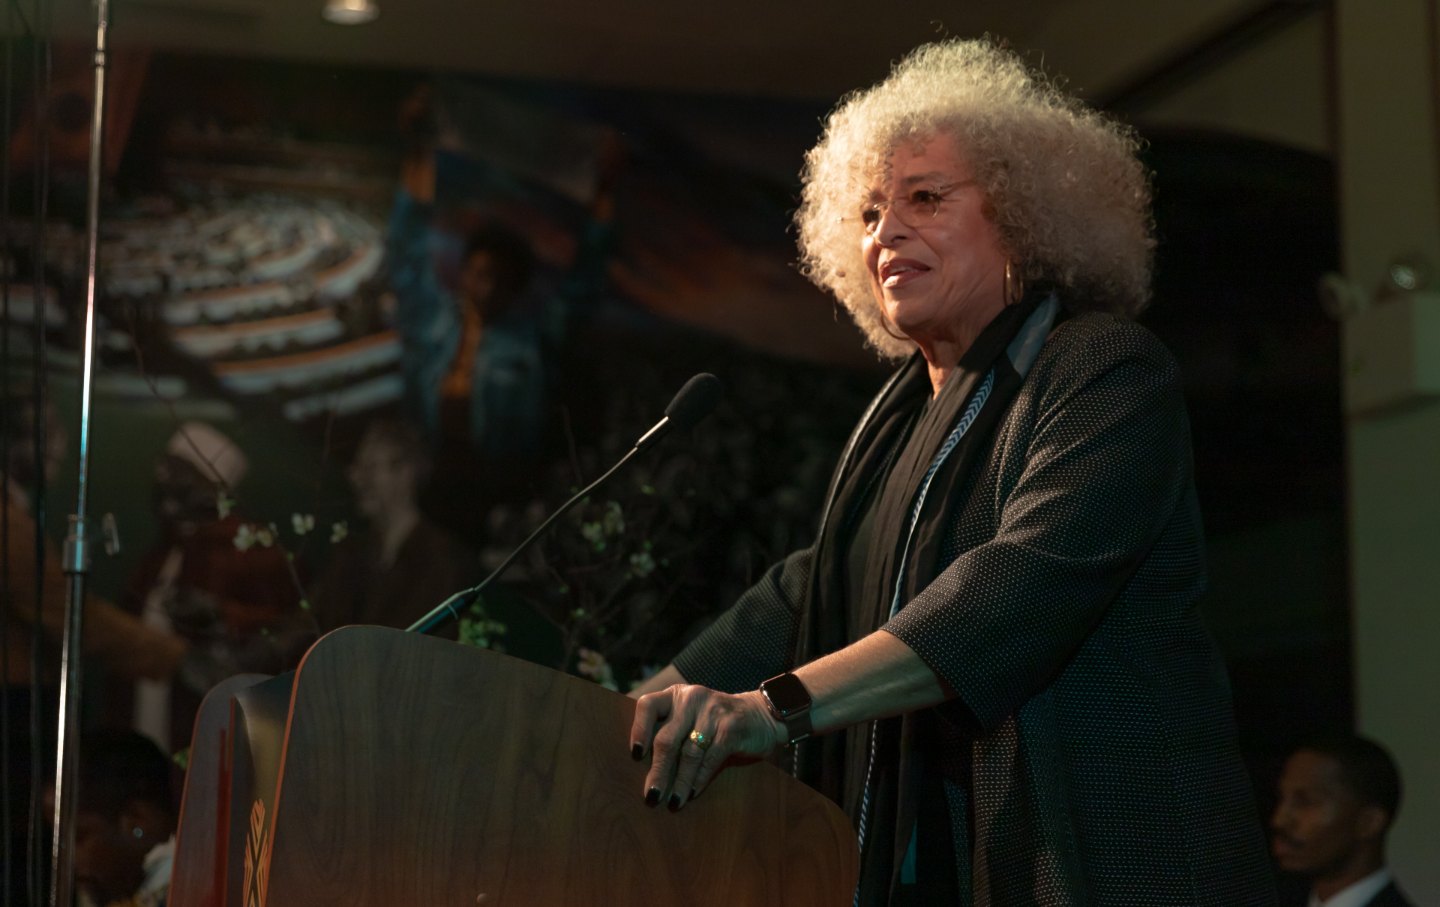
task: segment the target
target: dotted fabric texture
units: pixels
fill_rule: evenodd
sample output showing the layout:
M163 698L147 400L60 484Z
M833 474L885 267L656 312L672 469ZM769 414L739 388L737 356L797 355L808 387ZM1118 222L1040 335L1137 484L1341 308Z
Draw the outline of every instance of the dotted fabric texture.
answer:
M1015 905L1273 905L1273 880L1247 774L1237 754L1228 683L1221 660L1195 609L1205 584L1201 522L1193 486L1189 432L1176 363L1149 331L1111 316L1091 312L1058 325L997 429L991 452L963 485L949 520L939 574L884 627L918 653L958 696L935 711L924 763L944 780L964 904ZM806 549L777 564L674 661L688 681L738 693L787 668L813 554Z

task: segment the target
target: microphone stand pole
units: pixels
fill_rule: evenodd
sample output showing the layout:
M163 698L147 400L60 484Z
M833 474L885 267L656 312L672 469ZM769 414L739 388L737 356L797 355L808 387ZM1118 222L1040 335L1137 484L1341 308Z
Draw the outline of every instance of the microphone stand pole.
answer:
M77 744L82 671L82 627L85 584L90 562L90 543L86 525L90 418L95 339L99 204L101 187L106 63L109 0L95 0L97 28L94 61L94 93L89 151L85 315L81 372L81 398L76 512L69 516L69 528L64 551L64 569L70 581L61 658L62 671L57 739L54 823L53 827L51 907L68 907L73 903L75 822L78 772Z

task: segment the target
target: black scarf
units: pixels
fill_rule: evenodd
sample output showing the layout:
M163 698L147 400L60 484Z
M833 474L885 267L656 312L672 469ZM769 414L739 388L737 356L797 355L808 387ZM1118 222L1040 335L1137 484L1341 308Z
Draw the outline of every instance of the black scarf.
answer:
M1056 318L1058 303L1052 293L1038 289L1017 304L1004 309L978 336L934 399L926 361L916 354L886 384L854 431L833 481L821 529L794 664L802 664L854 642L887 622L894 604L902 607L939 574L944 529L961 506L966 482L990 450L994 429L1003 417ZM865 725L800 744L795 765L800 776L838 802L860 823L867 768L871 783L864 819L860 904L885 901L905 852L921 800L934 801L936 791L920 791L920 773L909 770L917 721L929 720L921 713ZM844 576L851 558L862 554L867 560L858 600L846 601ZM874 515L867 552L852 552L851 534L868 507ZM962 419L969 425L956 441L952 437ZM917 497L923 485L928 488L917 511Z

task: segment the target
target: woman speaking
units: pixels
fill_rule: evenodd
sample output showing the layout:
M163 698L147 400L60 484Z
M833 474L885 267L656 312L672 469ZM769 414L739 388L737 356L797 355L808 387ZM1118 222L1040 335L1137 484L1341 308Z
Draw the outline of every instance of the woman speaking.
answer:
M990 41L955 41L918 48L875 87L849 96L830 116L819 144L808 154L797 221L804 271L843 303L876 349L899 366L858 423L840 459L812 547L789 555L640 691L631 738L633 756L651 761L642 797L678 810L733 756L763 757L794 743L798 773L849 811L862 844L859 904L1096 905L1253 905L1273 900L1262 834L1236 745L1224 667L1195 609L1206 580L1187 424L1176 363L1152 335L1129 320L1148 302L1153 245L1148 183L1133 133L1075 102Z

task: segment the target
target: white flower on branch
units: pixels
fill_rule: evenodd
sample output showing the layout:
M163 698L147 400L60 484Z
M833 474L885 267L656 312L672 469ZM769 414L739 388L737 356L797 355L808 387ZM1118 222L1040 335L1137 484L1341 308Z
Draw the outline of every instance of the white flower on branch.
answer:
M582 646L578 651L578 657L577 670L581 675L589 678L607 689L618 691L612 668L602 653Z
M247 551L256 544L256 534L253 526L247 523L239 526L233 541L235 548L240 551Z

